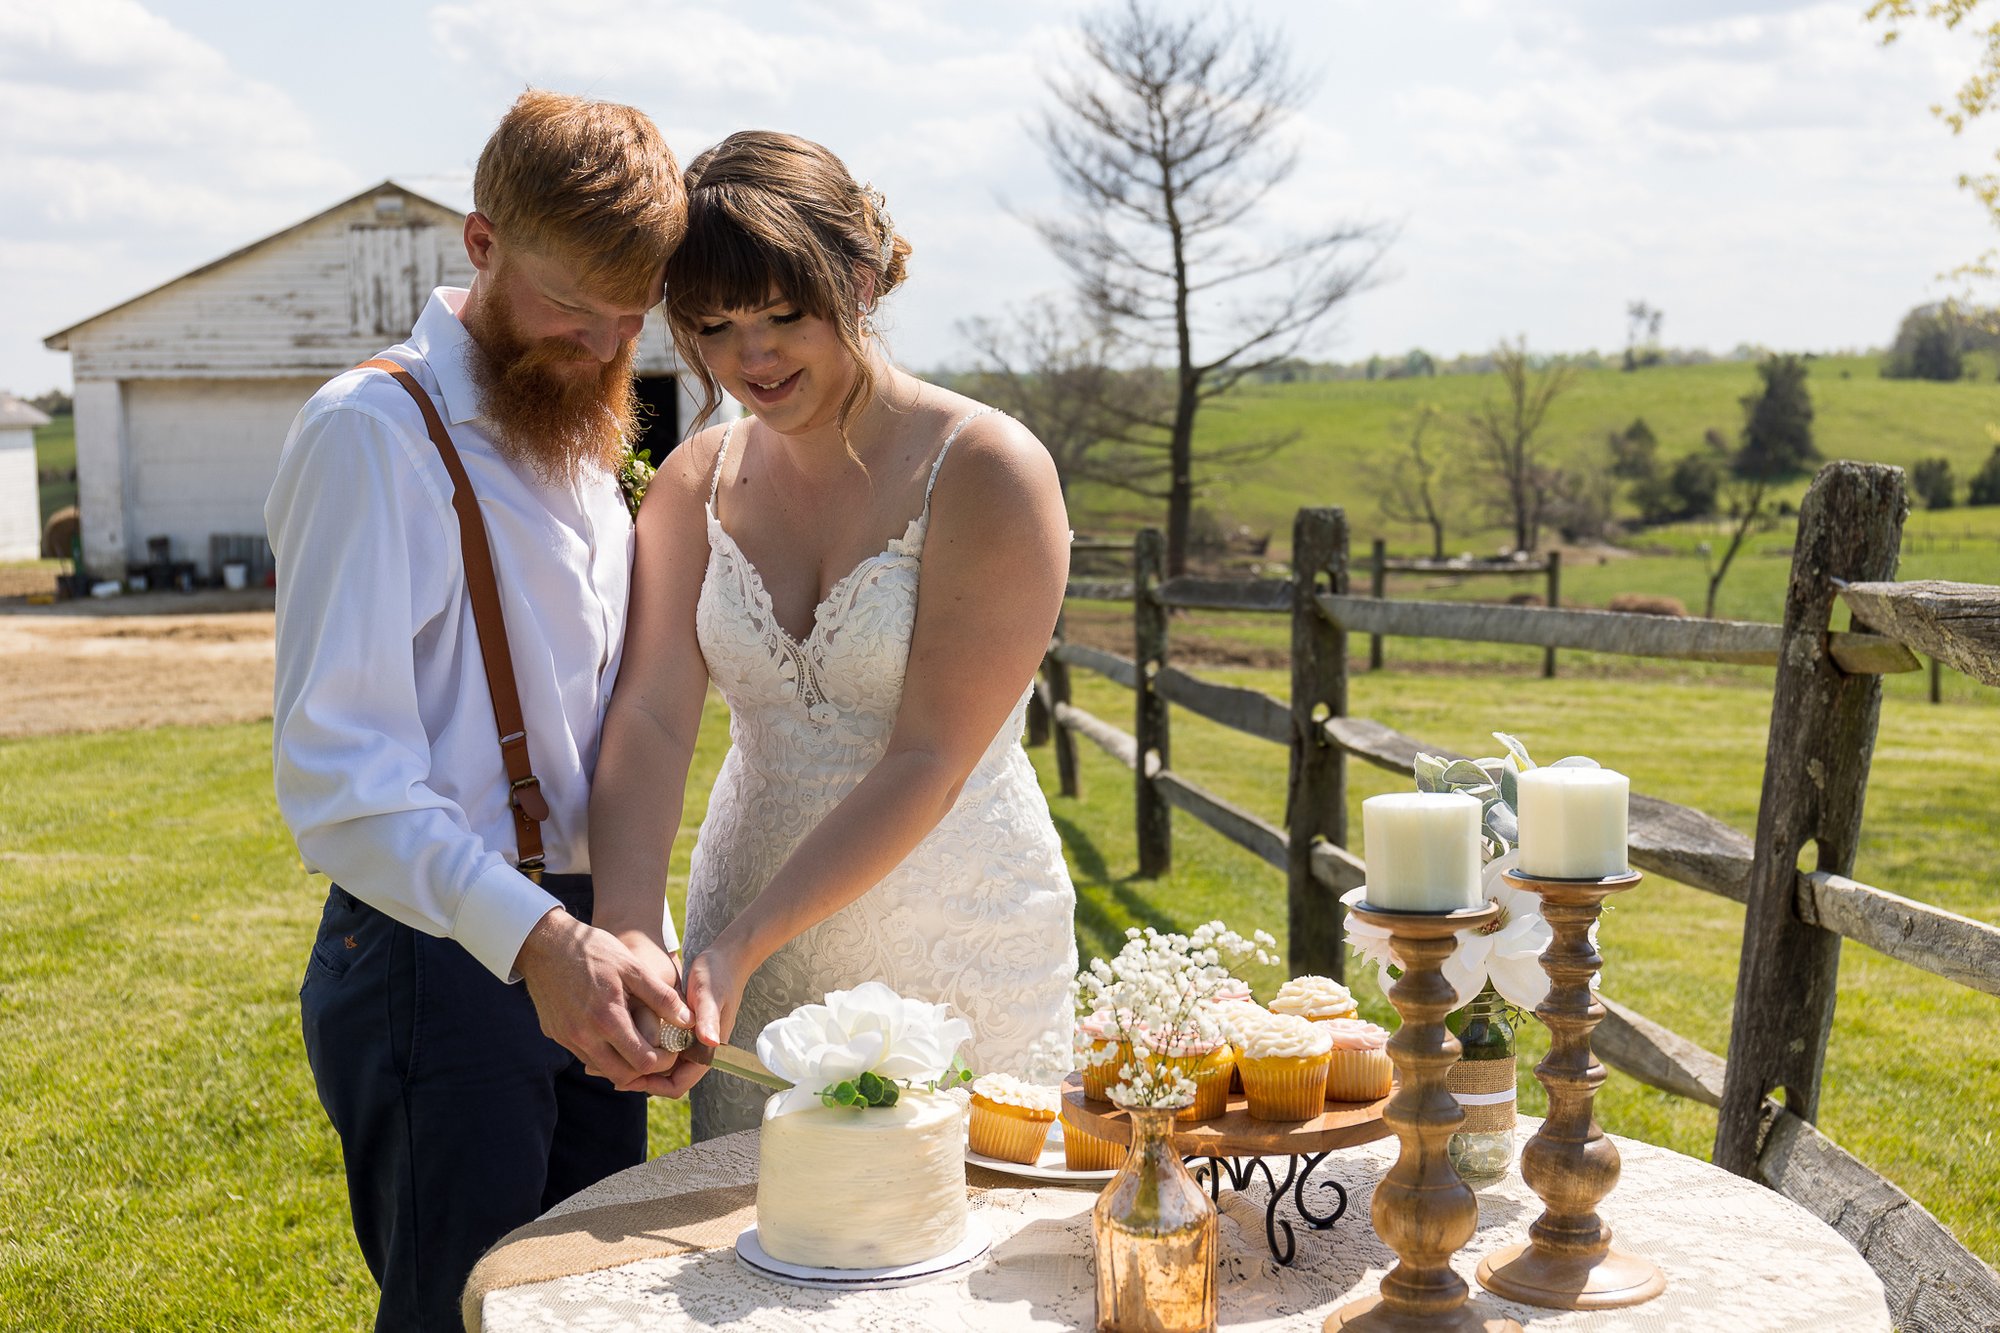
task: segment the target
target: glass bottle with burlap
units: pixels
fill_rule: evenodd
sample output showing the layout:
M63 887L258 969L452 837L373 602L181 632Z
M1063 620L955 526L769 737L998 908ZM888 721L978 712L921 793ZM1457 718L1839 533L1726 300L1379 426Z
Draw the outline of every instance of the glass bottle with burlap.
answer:
M1490 985L1449 1020L1462 1046L1461 1057L1448 1073L1447 1085L1467 1117L1461 1129L1450 1138L1446 1152L1463 1180L1475 1189L1502 1180L1512 1162L1516 1104L1517 1062L1514 1031L1506 1003Z

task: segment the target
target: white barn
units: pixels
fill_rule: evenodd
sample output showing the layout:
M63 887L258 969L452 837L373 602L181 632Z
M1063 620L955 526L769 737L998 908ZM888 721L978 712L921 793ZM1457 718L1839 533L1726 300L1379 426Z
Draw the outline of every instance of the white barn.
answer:
M467 285L473 273L463 248L462 213L386 181L307 219L48 337L44 345L72 355L79 504L85 566L96 577L124 577L129 565L150 563L149 546L168 538L174 560L193 560L212 578L210 553L218 538L240 551L251 537L262 550L262 509L285 434L300 405L326 380L404 338L435 285ZM657 462L679 438L698 401L681 372L662 319L656 313L641 335L639 392L653 413L647 444Z
M29 404L8 393L0 392L0 560L33 560L40 554L40 528L38 470L34 441L35 428L49 424L50 418Z

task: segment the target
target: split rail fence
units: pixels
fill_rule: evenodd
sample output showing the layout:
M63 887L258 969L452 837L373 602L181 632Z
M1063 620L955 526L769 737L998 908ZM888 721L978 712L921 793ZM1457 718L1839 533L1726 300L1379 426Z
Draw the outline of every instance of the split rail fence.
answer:
M1798 1200L1857 1246L1881 1278L1901 1329L2000 1329L2000 1278L1919 1204L1815 1128L1843 938L1987 994L2000 995L2000 929L1851 879L1884 674L1920 669L1913 648L1989 686L2000 686L2000 587L1893 580L1905 509L1900 469L1839 461L1821 471L1801 508L1783 624L1684 619L1573 609L1365 598L1351 594L1349 532L1341 509L1300 509L1294 526L1291 579L1165 578L1163 540L1150 530L1133 541L1131 581L1073 580L1070 597L1132 602L1135 652L1129 657L1063 640L1060 622L1032 702L1030 740L1053 743L1062 792L1079 792L1075 738L1090 740L1134 772L1139 873L1157 877L1172 865L1172 809L1192 816L1287 875L1290 971L1343 976L1342 893L1365 882L1365 864L1349 850L1347 759L1410 775L1418 752L1455 755L1348 711L1348 634L1393 635L1518 644L1636 656L1771 665L1776 684L1755 838L1696 809L1633 793L1629 856L1636 866L1747 906L1727 1061L1607 997L1594 1045L1599 1058L1650 1085L1720 1109L1714 1162ZM1169 616L1178 609L1262 612L1291 619L1290 697L1206 680L1169 662ZM1281 828L1188 779L1170 765L1173 706L1289 750L1285 825ZM1072 703L1071 671L1089 670L1135 692L1134 728L1130 733ZM1850 629L1830 628L1836 602L1850 609ZM1806 845L1817 850L1814 870L1798 869Z

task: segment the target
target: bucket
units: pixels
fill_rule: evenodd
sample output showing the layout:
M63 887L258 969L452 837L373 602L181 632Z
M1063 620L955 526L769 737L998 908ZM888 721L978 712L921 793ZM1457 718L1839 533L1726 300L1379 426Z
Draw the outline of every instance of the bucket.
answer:
M247 588L248 565L242 562L227 562L222 567L223 582L226 589L234 591Z

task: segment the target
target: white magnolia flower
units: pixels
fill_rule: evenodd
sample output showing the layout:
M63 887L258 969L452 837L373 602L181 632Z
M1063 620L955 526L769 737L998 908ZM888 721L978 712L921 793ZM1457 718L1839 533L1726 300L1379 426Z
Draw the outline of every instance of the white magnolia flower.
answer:
M757 1039L757 1057L775 1074L792 1082L772 1114L782 1114L820 1104L821 1089L869 1073L908 1084L944 1078L960 1045L972 1037L966 1021L951 1016L949 1006L904 998L881 982L870 981L849 990L828 993L825 1004L806 1005L767 1025Z
M1502 908L1498 920L1482 930L1460 930L1454 950L1441 967L1444 976L1454 987L1457 1008L1469 1004L1489 982L1509 1004L1531 1011L1547 997L1550 981L1539 960L1552 939L1552 930L1542 915L1539 895L1507 885L1503 875L1518 864L1518 850L1512 850L1488 863L1482 873L1482 895ZM1347 924L1348 941L1354 953L1384 969L1395 964L1386 931L1349 916ZM1343 895L1342 902L1350 907L1365 900L1365 886ZM1596 944L1596 926L1592 925L1590 939Z

